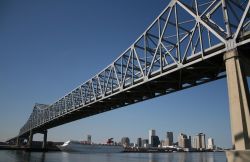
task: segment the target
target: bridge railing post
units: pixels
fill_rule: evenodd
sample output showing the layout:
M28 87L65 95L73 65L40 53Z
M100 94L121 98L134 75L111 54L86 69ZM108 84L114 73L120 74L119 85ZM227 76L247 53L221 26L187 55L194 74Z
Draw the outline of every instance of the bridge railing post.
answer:
M226 68L227 78L228 90L230 110L231 129L232 135L232 142L234 151L227 151L227 157L229 162L233 161L236 162L246 161L246 157L250 161L250 124L249 101L249 91L246 76L242 67L240 57L237 49L233 49L225 53L224 58Z

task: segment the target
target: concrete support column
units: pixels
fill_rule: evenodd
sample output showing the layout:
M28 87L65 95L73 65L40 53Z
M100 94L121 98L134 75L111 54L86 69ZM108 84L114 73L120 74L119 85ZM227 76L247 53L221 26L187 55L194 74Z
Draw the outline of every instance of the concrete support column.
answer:
M47 139L47 130L45 130L43 134L44 134L43 140L42 149L46 149Z
M19 146L20 142L20 138L19 140L20 137L17 137L16 142L16 146Z
M238 53L236 49L229 51L224 55L224 57L226 68L227 77L228 89L229 98L230 110L231 126L232 136L233 148L236 150L243 150L250 149L250 125L249 102L249 92L245 74L243 72L240 63L240 59Z
M231 130L233 147L234 151L226 151L228 162L237 162L250 161L250 124L249 101L249 91L246 76L243 69L242 70L241 61L237 49L233 49L235 50L228 51L224 56L225 63L226 67L227 79L229 99L230 110Z
M33 131L31 129L30 132L28 143L28 146L31 147L32 146L33 136Z

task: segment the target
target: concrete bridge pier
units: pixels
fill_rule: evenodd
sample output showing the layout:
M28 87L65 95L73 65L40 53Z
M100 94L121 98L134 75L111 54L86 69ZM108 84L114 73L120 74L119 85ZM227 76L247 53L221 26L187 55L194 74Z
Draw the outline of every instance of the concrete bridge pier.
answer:
M31 148L32 146L33 139L33 135L34 135L32 130L30 130L30 132L28 142L28 147Z
M17 137L15 142L17 147L18 145L19 147L20 141L20 137Z
M230 110L231 130L232 137L233 151L226 151L228 162L241 162L250 161L250 128L249 97L249 91L248 87L246 74L246 70L250 70L250 69L243 69L243 62L241 61L241 57L237 50L238 49L233 49L224 54L224 59L226 68L227 78L228 90Z
M47 131L46 129L43 133L44 136L43 139L42 149L46 149L47 147Z
M14 140L14 143L16 146L17 147L23 146L22 145L24 142L25 138L23 137L19 136Z
M39 133L44 135L43 136L42 149L46 149L47 147L47 130L45 130L41 132L35 132L32 130L31 129L28 137L28 147L31 148L32 148L33 137L35 133ZM19 143L20 141L20 136L19 138Z
M23 141L23 138L22 137L18 137L15 139L15 143L18 148L20 145L22 145Z

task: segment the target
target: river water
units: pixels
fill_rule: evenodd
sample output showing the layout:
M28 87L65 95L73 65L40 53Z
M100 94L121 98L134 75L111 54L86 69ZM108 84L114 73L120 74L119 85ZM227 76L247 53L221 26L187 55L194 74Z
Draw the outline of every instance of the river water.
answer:
M178 152L174 153L125 153L103 154L85 154L77 153L55 152L49 152L45 153L37 152L12 151L8 150L0 150L0 162L226 162L226 158L225 153L221 152L217 152L215 153L211 152L207 153L182 153Z

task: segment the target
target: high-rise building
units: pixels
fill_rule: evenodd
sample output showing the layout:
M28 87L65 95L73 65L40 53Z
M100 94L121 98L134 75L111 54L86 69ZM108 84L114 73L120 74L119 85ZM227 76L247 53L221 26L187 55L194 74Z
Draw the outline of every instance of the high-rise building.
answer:
M192 146L193 148L198 149L200 148L199 140L199 136L197 135L193 137L193 141Z
M151 138L151 136L155 136L156 134L155 130L149 130L149 145L153 144L152 143Z
M129 147L130 145L130 139L127 137L123 137L121 140L121 144L125 147Z
M194 138L193 143L193 148L200 149L206 149L206 145L205 134L201 133L197 134Z
M91 135L87 135L87 143L91 144Z
M215 149L214 140L213 138L208 138L208 143L207 148L211 150Z
M142 147L142 138L138 138L137 141L137 145L138 147Z
M160 143L161 148L162 147L166 146L166 141L165 140L161 140Z
M188 148L192 148L192 138L193 137L189 136L188 141Z
M191 139L187 138L187 135L182 133L181 133L178 138L178 146L182 148L190 148L190 141L189 140Z
M201 141L203 150L204 149L206 149L206 141L205 134L202 133L201 136Z
M173 132L167 132L166 134L165 145L168 146L172 146L173 144Z
M151 136L151 145L149 146L154 147L158 147L158 146L160 143L159 137L157 136Z
M147 139L143 139L142 142L142 147L148 147L149 143L149 140Z

